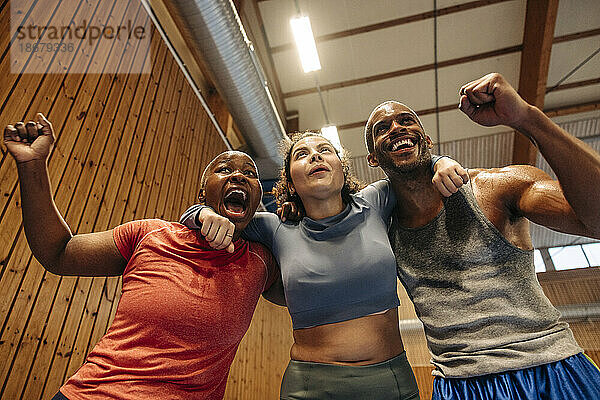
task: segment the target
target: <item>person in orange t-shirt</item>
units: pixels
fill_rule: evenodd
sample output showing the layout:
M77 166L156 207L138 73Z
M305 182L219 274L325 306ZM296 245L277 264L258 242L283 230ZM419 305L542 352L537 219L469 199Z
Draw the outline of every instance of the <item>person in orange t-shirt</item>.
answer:
M229 370L240 342L248 328L260 295L273 286L270 300L282 302L273 283L279 276L279 269L271 254L262 245L241 240L240 234L254 215L262 195L256 167L250 156L240 152L226 152L219 155L206 167L201 182L200 201L234 222L234 227L216 233L213 241L233 237L233 242L227 250L214 250L200 234L180 224L156 219L133 221L104 232L73 235L53 202L48 176L47 160L54 141L52 125L39 113L36 121L5 126L4 142L17 164L21 191L23 220L27 240L36 259L50 272L61 275L92 276L123 276L122 293L114 320L108 331L89 354L86 361L52 399L75 400L116 398L133 400L154 398L215 400L223 398Z

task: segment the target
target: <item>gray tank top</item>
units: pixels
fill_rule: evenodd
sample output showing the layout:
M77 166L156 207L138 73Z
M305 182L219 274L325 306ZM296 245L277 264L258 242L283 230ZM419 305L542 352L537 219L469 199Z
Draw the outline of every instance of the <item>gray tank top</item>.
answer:
M526 368L561 360L582 351L575 341L567 323L557 321L560 315L544 294L535 274L532 251L525 251L511 244L486 217L477 204L470 185L465 185L456 194L445 200L444 208L429 224L415 229L403 228L393 219L389 234L397 263L397 273L415 306L416 312L423 324L436 375L451 378L463 378Z

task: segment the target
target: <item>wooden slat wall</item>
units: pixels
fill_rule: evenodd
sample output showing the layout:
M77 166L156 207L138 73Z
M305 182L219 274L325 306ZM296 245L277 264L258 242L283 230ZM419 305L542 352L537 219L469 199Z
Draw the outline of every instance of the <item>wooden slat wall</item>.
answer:
M538 278L542 287L544 292L555 306L567 306L573 304L577 304L600 303L600 267L592 267L592 268L547 272L538 274ZM592 320L572 322L569 324L579 345L583 348L586 354L598 365L600 365L600 320Z
M134 219L156 217L174 221L196 197L200 175L206 163L226 148L175 61L158 34L153 30L150 52L142 46L137 58L148 65L151 74L83 74L79 73L45 74L47 65L22 64L20 68L36 68L36 74L11 73L10 40L10 1L0 1L0 125L32 119L37 111L44 113L56 128L57 141L49 162L49 170L56 203L73 231L80 233L105 230ZM21 224L20 198L15 162L3 151L0 164L0 399L49 399L66 379L80 367L88 353L105 332L113 318L120 295L120 279L60 277L46 272L30 254ZM245 399L277 398L281 376L287 362L291 340L291 327L286 310L261 303L249 334L242 345L231 374L228 398ZM58 0L39 0L28 10L23 10L23 26L32 17L39 24L52 24L53 18L70 14L100 24L128 20L151 29L151 23L139 0L81 1L77 10ZM122 56L124 50L116 45L111 49L101 48L89 58L76 59L82 64L70 66L83 71L88 64L119 66L119 71L139 71L140 64L131 66L131 60Z
M286 367L290 359L289 354L293 340L291 319L286 308L273 305L261 298L255 313L250 327L239 348L230 372L226 393L225 400L274 400L279 399L280 384Z

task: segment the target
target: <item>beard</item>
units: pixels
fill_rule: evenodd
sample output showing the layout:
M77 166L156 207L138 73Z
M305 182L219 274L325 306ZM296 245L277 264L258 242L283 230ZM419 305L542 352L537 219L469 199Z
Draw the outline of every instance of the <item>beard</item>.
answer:
M393 158L386 153L380 154L379 159L380 166L388 176L394 176L405 180L409 180L417 177L429 172L432 158L429 149L425 140L421 139L419 143L419 152L416 160L410 163L401 163L397 164Z

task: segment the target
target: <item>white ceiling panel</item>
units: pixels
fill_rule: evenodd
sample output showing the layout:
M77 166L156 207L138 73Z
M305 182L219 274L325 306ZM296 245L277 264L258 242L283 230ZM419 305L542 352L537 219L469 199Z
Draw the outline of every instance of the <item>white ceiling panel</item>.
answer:
M308 87L314 87L315 85L313 74L305 74L302 70L300 59L296 51L287 51L273 54L273 62L278 75L282 92L284 93Z
M313 73L305 74L302 70L298 54L294 51L284 51L273 55L274 62L280 78L283 93L315 87L315 80L314 75L316 74L321 85L359 78L360 77L357 73L357 65L354 61L354 46L349 38L345 38L334 41L322 43L318 47L318 51L322 69Z
M325 119L322 110L322 108L318 94L313 93L286 100L286 106L289 111L299 111L299 130L302 131L310 129L319 129L325 125Z
M374 107L383 102L389 100L396 100L404 103L410 107L416 110L424 109L430 107L431 97L434 93L435 88L434 83L434 71L426 71L417 74L379 81L359 86L362 94L363 105L365 109L362 120L366 120Z
M431 11L433 2L429 2L420 0L407 0L403 1L393 0L368 0L368 6L365 6L365 0L344 0L348 22L353 27L364 26L413 15ZM342 4L342 1L337 2ZM335 0L328 0L335 2Z
M553 121L560 124L563 123L567 123L572 121L595 118L600 118L600 109L596 110L568 115L553 117ZM600 134L600 132L596 132L596 134Z
M357 66L358 77L370 76L433 63L434 57L432 46L434 34L433 29L433 20L421 21L357 35L345 39L346 41L351 40L354 45L354 62ZM327 67L326 63L323 68Z
M298 0L301 13L310 17L314 36L320 36L338 32L417 14L423 13L431 10L432 4L419 0L402 1L391 0ZM258 3L263 18L268 39L272 47L293 43L293 36L289 27L289 20L297 14L295 5L293 0L272 0Z
M548 86L553 86L561 79L600 48L600 36L596 36L575 41L565 42L555 44L552 48L548 78ZM566 83L600 77L600 54L597 54L571 76L563 83Z
M293 42L293 37L289 22L291 16L295 14L295 9L294 2L290 0L271 0L269 1L264 1L259 3L259 8L264 25L266 35L271 47ZM313 25L313 31L315 28Z
M569 106L575 104L579 104L597 101L600 96L600 84L577 88L563 90L549 93L545 99L545 109L552 109L560 107Z
M464 139L471 137L485 136L501 132L505 132L509 129L505 126L491 127L484 127L473 122L464 114L459 109L439 113L440 125L440 132L439 141L440 143ZM435 115L431 114L423 118L423 123L434 142L438 142L435 119Z
M432 21L422 21L416 23L334 40L321 43L317 46L322 68L318 73L319 80L321 85L341 82L433 63L434 57L430 44L433 39L433 29ZM283 91L286 92L315 87L314 78L305 74L301 70L299 57L295 51L285 51L273 54L274 61L279 74Z
M597 29L600 25L600 1L596 0L560 0L558 6L558 11L555 29L555 36L560 36L586 30Z
M365 156L367 152L364 140L364 132L363 128L353 128L340 131L339 132L340 141L345 149L349 151L351 157L360 157Z
M510 83L516 87L518 83L521 53L512 53L506 55L485 59L473 61L465 65L463 64L438 69L439 91L439 105L442 106L454 103L458 103L459 98L458 93L461 86L471 81L479 78L491 72L497 72L503 75Z
M357 114L357 110L361 110L362 101L360 88L354 87L350 87L329 91L323 94L323 98L330 121L332 124L340 125L342 121L353 121L355 122L365 118L359 111Z
M522 43L525 11L525 1L513 1L500 3L440 17L438 21L438 60L448 60L517 45Z

